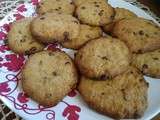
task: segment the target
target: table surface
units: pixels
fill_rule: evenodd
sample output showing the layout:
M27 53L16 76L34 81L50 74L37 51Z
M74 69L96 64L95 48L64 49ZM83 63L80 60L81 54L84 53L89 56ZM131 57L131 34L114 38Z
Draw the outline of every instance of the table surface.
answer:
M141 3L143 5L148 6L144 8L143 9L149 8L150 10L151 11L158 17L160 18L160 0L136 0L138 1L134 0L124 0L126 1L133 2L131 1L137 2L137 1ZM0 119L3 120L20 120L23 118L21 118L14 113L0 101ZM2 15L2 3L3 5L5 1L15 2L16 1L20 1L18 2L22 3L26 0L0 0L0 19L2 19L7 13L8 12L16 6L11 6L11 8L7 8L7 9ZM160 114L158 114L155 118L151 119L154 120L160 120ZM17 4L16 2L15 4ZM157 1L159 2L156 2Z
M152 11L159 17L160 17L160 0L137 0L140 2L145 5L149 7L151 11ZM159 1L159 2L155 2L158 1Z

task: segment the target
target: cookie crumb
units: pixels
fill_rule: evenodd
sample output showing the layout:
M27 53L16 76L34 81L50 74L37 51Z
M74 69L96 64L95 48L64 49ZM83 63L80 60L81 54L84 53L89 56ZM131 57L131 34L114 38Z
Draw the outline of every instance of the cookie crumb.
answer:
M159 60L159 58L155 57L156 58L152 58L155 60Z
M81 9L85 9L84 5L83 7L82 5Z
M144 33L141 29L139 32L140 35L144 35Z
M69 40L69 32L64 32L63 34L65 42L67 40Z
M105 10L101 10L98 14L100 15L98 16L102 16L104 11Z
M40 17L40 20L44 20L46 18L44 17Z
M55 72L52 72L53 77L54 76L57 76L57 72L53 71Z
M70 64L70 62L66 62L65 65Z

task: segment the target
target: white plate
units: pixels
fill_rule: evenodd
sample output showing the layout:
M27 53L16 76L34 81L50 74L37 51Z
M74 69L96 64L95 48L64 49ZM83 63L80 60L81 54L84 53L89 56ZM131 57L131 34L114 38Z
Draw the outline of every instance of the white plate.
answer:
M26 3L22 5L19 6L18 9L14 10L3 19L0 23L0 79L0 98L8 107L21 116L25 119L36 120L76 120L107 120L112 119L108 117L100 114L96 112L89 108L88 107L84 102L80 96L77 91L75 91L71 93L63 99L64 100L57 105L57 106L50 108L45 108L41 106L40 106L35 102L28 98L23 92L21 88L20 82L20 70L22 65L24 64L25 60L24 56L22 56L12 53L9 49L8 51L8 47L4 45L6 40L6 37L8 29L8 24L16 19L22 18L24 16L26 17L35 15L35 7L37 0L30 0L33 2L29 3ZM155 79L147 77L145 77L147 81L148 81L150 85L149 90L149 105L144 115L141 119L144 120L149 120L159 112L160 112L160 97L159 93L160 87L159 88L160 82L160 80ZM128 3L121 0L109 0L109 3L114 7L119 7L126 8L132 11L138 15L139 16L152 20L158 24L153 18L140 9ZM70 50L64 49L62 50L64 50L73 55Z

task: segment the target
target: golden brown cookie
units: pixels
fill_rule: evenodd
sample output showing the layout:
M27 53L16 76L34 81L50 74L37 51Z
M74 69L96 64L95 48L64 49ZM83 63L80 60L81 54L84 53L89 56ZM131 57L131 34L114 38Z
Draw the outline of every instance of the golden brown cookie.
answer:
M160 78L160 49L158 50L156 50L154 51L141 54L134 54L132 64L136 67L141 71L142 71L143 74L151 76L151 77Z
M30 56L22 71L22 87L24 91L25 92L32 98L40 104L46 106L53 106L63 99L65 95L69 93L72 89L76 87L77 79L77 72L75 67L71 59L68 55L63 52L55 51L56 52L48 51L43 51L38 53L37 53Z
M43 50L44 46L44 45L36 41L32 36L30 30L30 24L32 20L32 18L25 18L20 20L19 20L13 23L11 27L11 29L8 34L8 44L11 49L12 50L17 53L22 54L30 54L35 53L39 51Z
M38 15L39 14L43 14L47 12L58 12L67 14L71 14L72 15L74 11L75 7L72 2L72 0L42 0L39 4L37 8Z
M98 1L107 2L107 0L73 0L73 3L77 6L81 5L82 3L89 2L97 2Z
M137 17L138 16L129 10L124 8L117 8L119 7L115 8L115 15L114 20L115 22L123 19L129 19Z
M91 2L92 1L83 3L77 7L76 12L76 14L78 18L82 23L95 26L102 26L109 23L113 20L114 12L113 8L107 3L100 1L93 1Z
M156 24L151 21L141 18L134 18L130 19L125 19L118 22L116 24L113 31L113 35L124 41L132 52L138 53L142 53L158 49L159 47L160 49L160 27L156 25Z
M90 78L104 79L113 77L120 74L124 72L128 69L130 62L130 58L131 54L129 51L128 47L121 41L120 40L108 37L109 38L102 37L104 38L101 38L89 41L87 44L77 51L75 58L75 61L81 73L86 76Z
M129 19L137 17L138 16L129 10L124 8L118 8L118 7L114 9L115 11L115 15L112 23L108 24L104 26L103 25L103 29L106 33L110 33L114 27L114 24L120 20L125 19Z
M80 83L78 87L78 89L83 98L89 106L99 112L114 118L117 119L131 119L140 118L144 113L148 105L147 95L148 89L148 84L144 79L142 74L136 69L131 67L124 73L110 80L100 81L94 80L84 77L81 78Z
M67 47L65 48L78 49L84 45L87 41L98 38L98 37L102 36L102 31L100 27L94 27L87 25L81 24L80 27L80 33L78 37L76 38L62 43L62 46Z
M42 42L45 43L52 43L57 41L58 42L66 41L72 39L77 38L79 34L80 30L80 27L79 22L76 18L71 15L65 14L51 13L47 13L34 19L31 24L31 29L32 35Z

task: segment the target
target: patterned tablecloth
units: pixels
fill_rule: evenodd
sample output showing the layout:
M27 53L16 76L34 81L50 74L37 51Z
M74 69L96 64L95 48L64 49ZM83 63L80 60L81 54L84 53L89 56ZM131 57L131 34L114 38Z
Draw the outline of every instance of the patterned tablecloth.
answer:
M23 3L27 1L28 0L0 0L0 19L1 19L12 10L15 8L16 8L16 6ZM0 120L20 120L23 119L18 116L7 107L0 101ZM138 0L124 0L142 9L152 16L154 18L160 23L160 17L157 16L153 13L152 13L148 7L143 5L144 4L140 4L139 2L136 1ZM158 118L156 119L159 120L160 118L160 117Z

